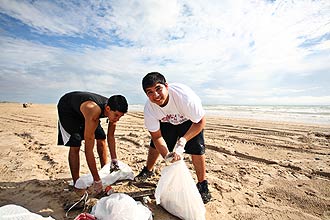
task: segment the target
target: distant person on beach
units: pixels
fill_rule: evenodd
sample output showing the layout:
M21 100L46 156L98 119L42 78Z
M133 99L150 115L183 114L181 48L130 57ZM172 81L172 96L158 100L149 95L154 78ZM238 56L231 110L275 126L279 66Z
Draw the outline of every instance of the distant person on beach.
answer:
M116 122L127 112L128 108L127 100L121 95L115 95L108 98L95 93L75 91L68 93L61 97L57 105L59 118L58 127L58 145L70 146L68 158L71 173L74 185L79 177L80 163L79 153L82 140L85 140L85 155L88 166L94 180L93 187L94 192L98 193L102 191L102 182L99 176L93 151L95 141L96 139L97 151L99 156L101 167L108 163L106 137L109 148L111 159L111 169L118 169L118 165L116 151L116 147L114 135L116 127ZM107 136L100 124L100 118L108 118L108 123Z
M153 167L160 153L165 160L169 158L174 162L181 159L179 155L171 151L175 148L184 148L185 153L191 154L198 181L197 186L204 203L210 202L211 196L208 189L208 183L206 179L205 150L203 130L206 123L205 112L202 106L200 98L187 86L178 83L168 84L164 76L157 72L150 72L142 79L142 87L148 98L144 108L144 122L151 135L151 140L146 165L142 170L135 178L136 181L144 181L153 176Z

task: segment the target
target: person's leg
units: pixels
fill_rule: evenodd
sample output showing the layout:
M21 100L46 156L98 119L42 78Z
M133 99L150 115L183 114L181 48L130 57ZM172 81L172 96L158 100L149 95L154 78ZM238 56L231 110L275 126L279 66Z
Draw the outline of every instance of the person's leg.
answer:
M192 160L196 173L198 181L198 182L196 185L199 192L200 192L203 203L208 203L211 199L211 195L208 188L208 182L206 179L206 171L205 160L205 156L204 154L202 155L192 155Z
M154 175L153 170L153 168L157 160L159 155L158 151L154 148L150 146L149 148L147 160L146 165L134 179L135 181L142 182L146 180Z
M147 160L146 165L142 170L135 178L136 181L144 181L150 177L153 176L153 169L156 162L160 154L155 147L152 140L151 140L149 148ZM177 135L176 133L175 126L169 123L160 123L160 128L162 133L162 137L163 137L166 143L169 150L172 151L177 139Z
M211 199L211 195L208 188L208 182L206 179L206 170L205 153L204 136L202 130L202 132L195 136L194 138L187 142L185 149L187 153L192 155L192 160L196 173L198 181L196 185L199 192L204 203L208 203Z
M58 116L59 120L58 125L59 130L58 139L58 145L64 145L70 147L68 154L68 158L69 166L73 182L73 186L79 178L80 166L80 148L83 135L83 122L80 117L74 112L71 109L70 101L67 99L68 95L64 95L60 100L57 106L58 110ZM78 189L74 187L75 192L79 195L83 194L85 190Z
M159 156L159 152L154 148L153 147L149 147L148 155L147 160L146 166L147 170L152 171L155 164Z
M194 166L196 173L198 181L199 182L201 182L205 180L206 178L206 171L205 160L205 156L204 154L202 155L192 155L192 162Z
M198 181L199 182L203 182L206 178L206 173L205 154L204 133L202 130L201 132L194 137L186 143L185 149L185 153L190 154L192 157L192 162L194 166L196 173ZM192 121L188 121L178 126L180 126L179 132L182 132L178 135L183 136L187 130L191 127Z
M102 167L108 163L109 163L109 160L107 154L107 149L106 140L104 139L98 139L97 142L97 151L99 156L101 167Z
M107 149L106 139L106 135L104 131L104 130L101 125L101 121L99 119L99 123L98 126L95 131L95 137L97 144L97 150L99 157L101 166L102 168L105 164L109 163L109 160L107 154L108 150Z
M174 150L173 149L178 138L178 136L176 126L169 123L165 123L161 122L160 124L160 128L162 135L162 136L166 143L167 147L170 152ZM160 154L159 153L156 149L152 141L151 140L150 144L147 161L147 166L146 166L149 171L153 169L153 167L157 160Z
M69 162L70 169L72 177L74 183L74 185L79 177L80 163L80 158L79 154L80 150L80 147L70 147L68 158Z

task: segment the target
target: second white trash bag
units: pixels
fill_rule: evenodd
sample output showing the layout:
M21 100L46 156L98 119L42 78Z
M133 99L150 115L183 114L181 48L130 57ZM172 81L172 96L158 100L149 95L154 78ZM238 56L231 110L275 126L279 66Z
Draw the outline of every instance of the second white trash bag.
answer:
M93 208L92 212L98 220L152 220L152 214L150 210L139 202L136 202L133 198L126 194L122 193L114 193L109 196L101 198Z
M114 183L119 180L123 180L128 179L133 180L134 178L134 173L129 165L126 164L121 161L118 160L118 163L120 170L110 173L110 163L106 164L100 171L99 169L99 175L102 181L103 186L104 185L110 185ZM91 174L90 173L88 174L82 175L76 182L75 187L79 189L85 189L93 184L93 178Z
M206 210L199 192L193 179L184 161L180 160L168 166L164 167L161 173L161 177L157 185L155 193L156 203L161 205L164 208L170 213L182 219L189 220L205 220L205 216Z

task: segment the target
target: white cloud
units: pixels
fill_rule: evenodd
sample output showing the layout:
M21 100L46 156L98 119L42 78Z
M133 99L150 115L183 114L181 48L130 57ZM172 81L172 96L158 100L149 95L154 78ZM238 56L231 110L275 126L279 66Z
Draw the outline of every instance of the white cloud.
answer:
M70 1L27 1L3 0L0 4L1 13L19 20L32 29L33 41L29 41L29 36L22 40L18 34L16 38L0 35L0 42L2 50L0 78L9 83L15 81L6 78L5 72L22 83L32 78L37 82L36 87L47 87L62 90L81 88L107 92L122 90L135 97L142 95L140 85L141 79L147 72L156 71L164 73L169 82L179 81L193 87L205 100L221 102L240 101L241 103L257 101L272 102L285 102L285 97L312 103L326 101L326 99L317 99L317 94L321 97L328 97L330 90L323 85L330 68L329 60L330 48L330 25L329 20L330 2L326 0L279 1L247 1L241 0L231 1L203 0L185 1L155 1L149 0L89 2L85 1L74 2ZM37 36L41 38L45 35L57 38L56 44L45 40L38 42ZM314 89L315 98L307 97L308 91L301 89L307 86ZM303 76L315 76L313 82L302 81ZM12 36L8 29L1 32ZM103 47L99 46L97 40L101 40ZM297 93L304 98L296 99ZM322 84L316 89L316 83ZM92 36L88 42L83 41ZM48 42L47 46L40 42ZM284 80L293 81L288 84Z
M65 34L79 33L78 27L69 22L75 17L68 18L65 14L60 7L51 2L41 1L36 1L31 4L30 2L23 1L7 0L3 0L1 4L1 10L5 12L9 15L38 30L45 33L49 32L53 33L67 35Z

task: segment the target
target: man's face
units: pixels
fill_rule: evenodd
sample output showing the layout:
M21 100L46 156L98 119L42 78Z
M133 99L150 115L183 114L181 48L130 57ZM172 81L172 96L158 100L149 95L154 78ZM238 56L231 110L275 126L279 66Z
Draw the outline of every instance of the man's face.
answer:
M125 114L123 113L118 111L114 111L110 110L108 116L108 118L111 123L115 123L115 122L119 121L119 119Z
M168 84L166 83L165 85L160 83L156 83L156 84L150 87L146 88L146 94L151 102L156 104L160 106L164 106L167 104L168 100Z

